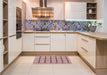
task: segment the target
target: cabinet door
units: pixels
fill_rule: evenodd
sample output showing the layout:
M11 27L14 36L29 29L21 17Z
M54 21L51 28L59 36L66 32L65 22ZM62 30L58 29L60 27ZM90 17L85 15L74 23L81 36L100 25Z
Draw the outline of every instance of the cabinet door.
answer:
M3 8L2 10L3 7L1 6L3 5L2 0L0 0L0 38L2 38L2 33L3 35L2 30L3 29L2 25L3 27L2 22L2 17L3 19L2 15L3 10L2 12Z
M16 58L18 54L16 46L17 46L16 40L16 36L12 36L14 37L9 37L9 63L10 63Z
M76 34L66 34L66 51L77 51L77 38Z
M17 43L17 47L16 48L19 55L22 51L22 38L18 39L16 39Z
M96 68L96 39L90 38L89 39L90 43L89 41L89 54L88 59L90 60L88 60L91 65L95 68Z
M52 33L51 36L51 51L66 51L65 48L65 42L66 38L65 40L65 34L63 33Z
M23 36L23 51L35 51L34 45L35 47L34 43L35 41L34 37L34 33L24 33Z
M16 34L16 0L8 0L8 17L9 15L8 20L8 32L9 36L11 36L15 34Z
M1 39L0 41L0 73L3 69L3 49L2 44L3 46L3 41Z
M65 2L65 19L86 19L86 2Z

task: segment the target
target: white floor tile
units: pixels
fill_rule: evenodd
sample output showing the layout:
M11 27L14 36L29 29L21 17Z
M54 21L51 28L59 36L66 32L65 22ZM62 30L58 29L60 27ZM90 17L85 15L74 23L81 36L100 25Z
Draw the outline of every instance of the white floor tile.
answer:
M4 75L95 75L93 71L79 58L81 57L75 56L69 56L70 60L71 60L72 64L33 64L33 63L35 56L20 56L18 60L7 69L3 74Z

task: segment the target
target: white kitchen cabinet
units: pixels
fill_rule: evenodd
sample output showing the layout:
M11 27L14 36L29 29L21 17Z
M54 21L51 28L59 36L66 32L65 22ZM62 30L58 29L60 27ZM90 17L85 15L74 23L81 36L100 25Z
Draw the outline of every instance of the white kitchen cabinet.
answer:
M3 52L1 53L0 51L0 72L3 71Z
M52 33L51 36L51 51L66 51L65 47L66 35L65 33Z
M9 36L15 35L16 33L16 0L8 0L8 17L9 15L8 20L8 32Z
M2 14L3 10L2 12L3 8L2 10L3 3L2 0L0 0L0 38L2 38L2 34L3 34L2 30L4 29L2 29L3 27L2 21L3 22L2 20L3 16Z
M96 68L96 39L95 39L88 37L80 35L78 35L78 51L85 59L86 60L95 68Z
M23 33L23 51L35 51L35 47L34 49L35 45L34 46L35 43L34 33Z
M0 73L3 69L3 48L2 45L3 47L3 42L4 41L0 40Z
M50 38L50 33L36 33L35 36L35 51L50 51L50 41L51 43Z
M9 37L9 41L7 42L9 42L8 46L9 52L9 64L17 57L18 53L17 49L16 46L17 48L16 36L11 36L13 37Z
M18 39L16 39L17 45L16 50L17 48L17 52L19 55L22 51L22 38Z
M77 35L75 34L68 34L70 33L66 34L66 51L77 51Z
M86 7L86 2L65 2L65 19L86 19L86 9L87 5Z

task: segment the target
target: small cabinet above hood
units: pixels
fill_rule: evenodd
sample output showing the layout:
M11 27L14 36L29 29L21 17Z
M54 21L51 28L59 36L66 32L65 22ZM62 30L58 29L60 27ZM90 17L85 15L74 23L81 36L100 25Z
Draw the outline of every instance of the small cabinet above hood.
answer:
M53 19L54 15L53 9L54 10L52 7L47 7L47 0L41 0L39 1L40 3L39 2L40 6L35 8L32 8L32 14L33 18L43 19L47 18L45 19Z

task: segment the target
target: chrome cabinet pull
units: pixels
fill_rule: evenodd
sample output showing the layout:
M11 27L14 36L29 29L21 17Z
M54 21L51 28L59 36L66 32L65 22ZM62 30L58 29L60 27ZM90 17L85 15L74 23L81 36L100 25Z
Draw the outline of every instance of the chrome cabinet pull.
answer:
M84 49L86 48L81 47L84 51L88 52L88 50Z

